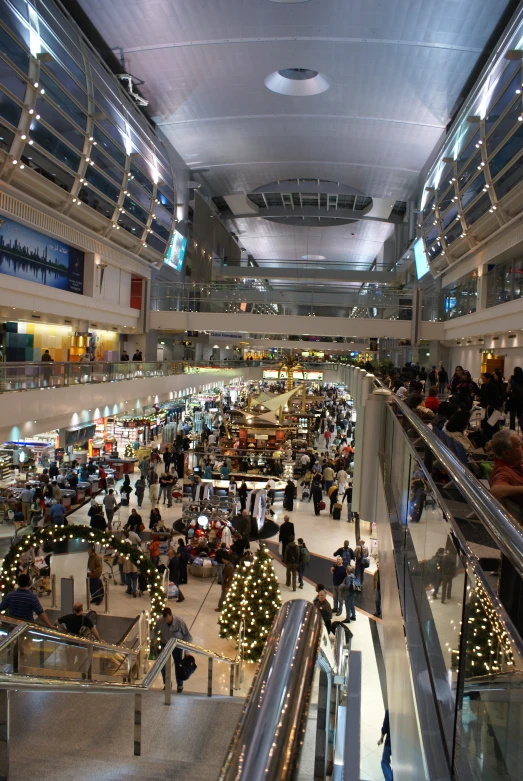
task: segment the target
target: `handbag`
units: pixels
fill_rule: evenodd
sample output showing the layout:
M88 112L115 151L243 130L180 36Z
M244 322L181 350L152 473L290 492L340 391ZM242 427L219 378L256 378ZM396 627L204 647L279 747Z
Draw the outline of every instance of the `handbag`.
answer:
M324 501L320 501L318 507L319 505L319 510L325 510L326 506L325 502Z

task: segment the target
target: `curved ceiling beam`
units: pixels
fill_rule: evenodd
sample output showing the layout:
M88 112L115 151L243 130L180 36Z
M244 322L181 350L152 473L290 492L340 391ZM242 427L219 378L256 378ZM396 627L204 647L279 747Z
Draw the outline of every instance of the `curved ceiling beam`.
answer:
M393 39L354 38L342 37L320 36L288 36L262 37L244 38L210 39L205 40L170 42L123 48L124 54L167 49L214 45L229 45L250 43L281 42L317 42L349 44L400 46L420 48L448 50L460 52L482 54L482 48L469 47L428 41L413 41Z
M264 166L273 165L324 165L343 166L367 168L373 168L385 170L395 170L413 174L418 176L420 172L419 169L411 169L395 166L386 166L362 162L333 161L321 160L278 160L274 161L250 161L217 163L213 163L201 162L194 166L197 170L204 166L209 169L220 168L224 168L236 166L249 166L260 165Z
M163 122L155 120L157 126L165 127L166 126L205 122L249 120L253 119L257 120L278 119L290 119L295 118L300 119L307 118L319 120L327 119L334 120L353 120L371 122L392 123L422 127L426 127L441 130L447 127L443 124L437 124L427 123L403 119L397 119L381 117L323 114L290 113L292 114L264 114L238 115L211 117L200 117L192 119L172 120Z

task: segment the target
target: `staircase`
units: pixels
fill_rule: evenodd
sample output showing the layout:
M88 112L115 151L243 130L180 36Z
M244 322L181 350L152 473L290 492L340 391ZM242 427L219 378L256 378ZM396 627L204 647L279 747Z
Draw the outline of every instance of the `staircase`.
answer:
M11 693L10 781L25 781L29 778L36 778L40 781L148 781L173 781L195 777L202 781L217 781L229 743L244 705L243 698L215 696L211 698L197 695L173 693L171 706L165 706L162 691L152 690L142 695L142 756L133 758L133 696L109 694L70 694L15 691Z

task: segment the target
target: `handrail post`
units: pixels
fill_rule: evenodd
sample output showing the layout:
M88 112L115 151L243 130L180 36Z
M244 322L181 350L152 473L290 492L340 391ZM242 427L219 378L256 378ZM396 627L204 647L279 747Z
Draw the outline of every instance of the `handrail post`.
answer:
M230 671L229 692L229 696L234 696L234 686L235 680L236 664L232 665L231 663L230 667Z
M90 600L90 581L89 577L86 577L86 608L87 612L89 610Z
M109 578L105 575L103 576L104 590L104 613L105 615L109 614Z
M164 704L169 706L171 705L172 689L172 655L170 655L165 665L165 695Z
M51 585L52 601L51 608L57 608L58 606L56 600L56 576L55 574L51 574Z
M208 661L208 688L207 695L208 697L212 697L213 674L213 658L209 656Z

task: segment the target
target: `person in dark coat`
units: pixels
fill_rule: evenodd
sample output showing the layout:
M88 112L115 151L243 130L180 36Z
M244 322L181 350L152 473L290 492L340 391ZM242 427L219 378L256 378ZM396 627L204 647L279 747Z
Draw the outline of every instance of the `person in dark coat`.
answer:
M247 510L242 510L240 515L235 516L232 521L232 526L244 539L248 543L251 533L252 519Z
M284 520L279 530L279 540L282 545L282 560L284 560L286 547L291 537L294 538L295 536L294 524L290 520L288 515L284 515Z
M179 537L178 542L177 552L179 567L179 580L180 584L187 584L187 572L189 556L187 550L184 539Z
M246 509L246 504L248 493L248 489L246 485L245 479L243 479L239 489L238 490L238 496L240 500L240 506L242 511Z
M169 582L174 583L179 589L177 602L182 602L185 598L179 588L180 582L180 568L179 559L174 549L169 547L168 554L168 560Z
M293 511L293 506L295 495L296 488L292 479L289 479L286 486L284 490L285 506L287 511Z
M311 496L309 501L312 499L314 506L315 515L318 516L320 513L320 503L322 500L323 495L321 483L321 479L318 474L313 480L311 486Z

